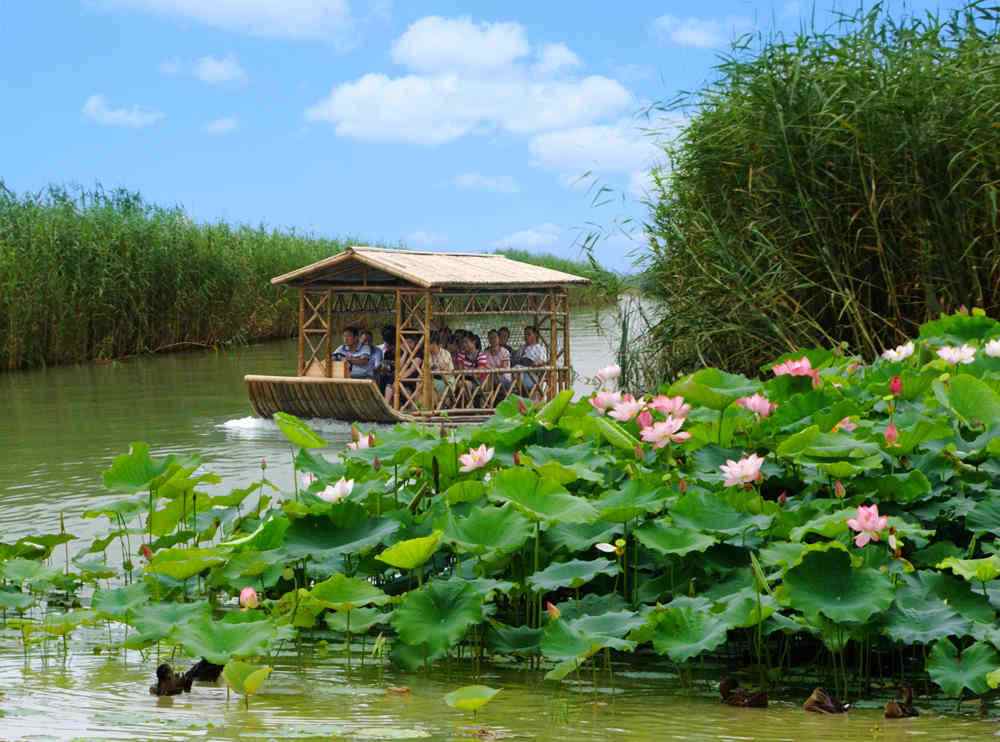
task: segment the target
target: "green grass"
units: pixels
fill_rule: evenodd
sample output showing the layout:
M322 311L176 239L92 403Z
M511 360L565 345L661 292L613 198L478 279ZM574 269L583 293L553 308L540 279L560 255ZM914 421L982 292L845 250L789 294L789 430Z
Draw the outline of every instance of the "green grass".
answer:
M571 289L570 294L571 301L576 304L600 304L612 302L624 290L626 283L625 278L590 259L573 260L546 253L538 253L526 250L506 248L497 250L496 253L504 255L511 259L556 270L590 279L591 285Z
M668 150L672 168L656 174L659 186L647 229L652 244L647 282L666 310L657 336L672 373L704 364L750 372L770 357L793 348L844 343L869 358L909 336L924 321L963 306L982 306L994 317L1000 310L1000 69L996 52L1000 37L995 3L975 3L951 14L895 18L879 3L826 30L804 30L798 37L752 40L721 62L715 83L668 108L687 111L691 125Z
M114 358L143 353L292 336L296 331L295 293L270 286L269 278L338 252L350 241L321 239L259 227L193 223L179 208L163 208L147 204L140 195L123 190L71 191L53 186L40 194L18 196L0 185L0 370Z

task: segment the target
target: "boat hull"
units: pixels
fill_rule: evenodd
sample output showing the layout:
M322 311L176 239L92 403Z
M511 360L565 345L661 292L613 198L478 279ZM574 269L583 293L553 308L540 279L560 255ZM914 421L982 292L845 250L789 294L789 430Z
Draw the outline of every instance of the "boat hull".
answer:
M305 418L327 418L354 422L393 423L409 421L413 419L392 409L385 401L377 386L369 379L357 379L247 375L245 379L251 404L257 416L269 418L279 411Z

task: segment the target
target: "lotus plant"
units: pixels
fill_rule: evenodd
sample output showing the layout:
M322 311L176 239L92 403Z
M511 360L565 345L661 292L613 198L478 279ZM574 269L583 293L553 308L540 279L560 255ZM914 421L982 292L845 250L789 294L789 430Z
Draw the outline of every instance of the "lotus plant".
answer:
M937 355L948 363L955 365L964 365L973 363L976 355L976 351L974 347L964 343L962 346L946 346L942 347L937 350Z
M596 377L602 387L609 382L616 382L619 378L621 374L621 367L616 364L612 364L598 370Z
M615 405L609 414L609 416L621 422L628 422L635 418L645 407L645 402L642 400L637 400L631 395L624 395L621 401Z
M855 546L862 548L872 541L878 542L880 538L880 532L886 529L888 522L888 517L879 515L877 503L870 506L860 505L855 518L848 519L847 523L850 528L858 534L854 540Z
M660 395L653 398L649 403L649 407L662 414L668 416L672 416L676 418L685 418L691 410L691 406L687 404L682 396L669 397L664 395Z
M890 381L889 387L890 393L895 397L902 395L903 387L902 378L898 375L894 375Z
M682 443L690 438L690 433L679 430L685 422L684 418L677 418L669 417L664 421L655 423L641 431L641 439L648 443L652 443L654 448L659 449L664 447L669 443Z
M247 586L240 591L239 600L240 608L244 610L251 610L257 608L259 604L258 594L254 588L250 586Z
M327 487L318 494L319 497L327 502L334 503L341 501L350 495L354 486L354 480L349 480L342 478L335 484Z
M636 420L640 430L643 430L650 427L654 424L654 420L652 414L648 408L641 411L637 417Z
M995 339L987 342L984 347L984 351L987 356L993 358L1000 357L1000 339Z
M755 414L761 419L769 417L778 406L772 403L763 395L756 392L753 396L738 398L735 403L740 406Z
M790 376L801 376L810 377L814 387L818 387L820 383L819 378L819 371L813 368L808 357L803 356L802 358L794 360L789 360L774 366L772 370L775 376L789 375Z
M602 414L613 408L622 401L622 397L621 393L617 392L601 390L594 394L589 400L592 407Z
M725 477L724 482L725 487L736 486L742 486L746 487L762 480L761 468L765 458L755 454L751 454L737 461L729 460L719 467Z
M899 436L898 428L893 420L890 420L884 432L884 438L886 446L893 447L897 445Z
M852 433L858 428L857 424L849 417L844 417L833 426L832 431L833 432L843 431L847 433Z
M462 465L459 472L468 473L487 466L493 458L496 450L483 444L477 448L472 448L467 453L460 456L459 460Z
M886 360L893 362L900 362L912 356L915 350L914 342L910 341L893 349L888 349L882 353L882 357Z

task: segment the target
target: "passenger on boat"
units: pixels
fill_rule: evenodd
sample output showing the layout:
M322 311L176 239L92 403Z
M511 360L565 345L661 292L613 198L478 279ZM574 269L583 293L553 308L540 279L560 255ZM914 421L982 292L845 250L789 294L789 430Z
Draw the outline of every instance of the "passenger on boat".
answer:
M509 355L513 358L514 352L510 344L510 331L508 327L504 326L498 329L499 341L501 346L507 350Z
M377 381L380 368L383 362L383 349L374 343L374 338L372 333L368 330L361 330L361 346L366 346L371 349L367 367L367 377Z
M430 362L433 375L433 383L438 401L444 397L446 390L454 379L452 375L442 375L442 372L452 372L454 368L452 355L441 345L441 332L435 331L430 334Z
M392 325L385 325L381 331L383 342L378 346L382 353L382 360L377 372L376 382L384 396L394 383L395 345L396 328Z
M511 356L509 350L501 344L498 331L491 329L488 333L488 346L485 352L488 367L492 369L505 369L511 367ZM512 384L511 374L500 374L492 377L495 383L500 384L502 394L506 395Z
M524 330L525 346L518 352L515 366L537 367L544 366L548 363L548 352L544 345L540 342L536 326L527 326ZM540 381L540 377L530 374L524 374L522 380L525 390L530 393Z
M370 357L372 352L370 346L364 345L360 342L360 331L356 326L346 327L343 333L343 344L334 351L333 355L335 360L346 360L350 369L350 378L372 378L368 366Z

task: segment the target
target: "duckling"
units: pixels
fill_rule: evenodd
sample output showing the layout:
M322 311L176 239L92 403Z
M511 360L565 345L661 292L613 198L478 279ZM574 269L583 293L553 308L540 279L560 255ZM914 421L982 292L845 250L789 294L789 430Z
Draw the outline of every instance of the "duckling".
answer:
M217 665L202 658L197 662L184 675L185 679L209 682L216 682L224 669L222 665Z
M913 691L911 686L905 686L902 688L903 694L903 700L901 701L894 699L886 703L884 711L884 717L888 719L896 719L914 717L918 716L919 713L913 704Z
M718 684L722 703L731 706L749 708L768 708L768 696L766 691L752 692L739 687L738 681L732 678L726 677Z
M807 712L830 714L846 713L850 708L849 704L844 704L837 699L826 692L823 688L817 687L812 693L803 705L803 709Z
M160 696L169 696L176 695L186 692L190 692L192 680L185 675L175 673L168 664L160 664L156 671L157 683L149 688L150 694Z

